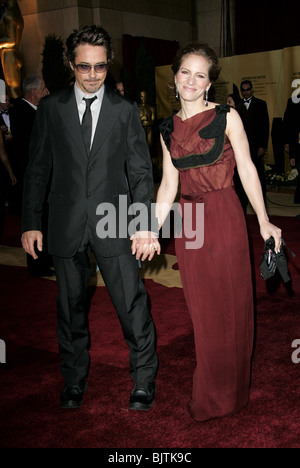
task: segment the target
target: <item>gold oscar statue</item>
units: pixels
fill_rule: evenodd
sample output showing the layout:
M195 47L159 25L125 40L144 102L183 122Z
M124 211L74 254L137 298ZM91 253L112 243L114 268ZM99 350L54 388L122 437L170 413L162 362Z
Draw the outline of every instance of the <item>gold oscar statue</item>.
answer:
M24 22L17 0L0 0L0 6L5 9L0 21L0 46L1 60L4 77L7 86L10 91L11 98L18 98L21 94L21 72L22 62L19 50L19 46L24 26Z
M145 131L146 136L149 149L152 149L153 139L153 127L155 119L155 108L147 104L147 92L143 91L140 94L140 104L138 105L140 114L140 118Z

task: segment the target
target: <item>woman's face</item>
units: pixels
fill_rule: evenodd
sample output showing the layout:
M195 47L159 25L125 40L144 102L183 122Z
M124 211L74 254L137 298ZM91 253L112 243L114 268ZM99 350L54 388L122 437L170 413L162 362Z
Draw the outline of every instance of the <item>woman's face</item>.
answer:
M227 100L227 104L232 107L235 108L235 103L232 97L230 96L228 96Z
M194 54L188 54L182 60L181 66L175 77L175 84L180 96L182 100L191 102L196 101L201 98L202 100L205 91L209 89L211 84L209 78L209 72L210 64L207 59L200 55Z

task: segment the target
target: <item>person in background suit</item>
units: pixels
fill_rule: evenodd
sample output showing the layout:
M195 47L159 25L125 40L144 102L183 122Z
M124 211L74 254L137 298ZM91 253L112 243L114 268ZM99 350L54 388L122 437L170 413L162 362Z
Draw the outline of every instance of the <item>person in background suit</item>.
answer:
M283 124L284 144L285 150L289 155L290 163L292 168L296 168L298 170L299 178L294 197L294 203L300 203L300 95L294 99L290 98L287 103L283 120Z
M129 408L133 410L149 410L154 404L155 384L158 362L156 351L156 335L148 304L148 296L139 275L139 260L152 259L156 251L160 253L160 245L156 234L150 232L151 205L154 200L154 188L151 159L136 104L120 96L104 84L108 68L113 56L110 37L101 26L89 26L80 31L74 31L67 40L67 57L75 76L75 85L43 99L38 109L31 141L30 160L25 177L23 205L23 227L22 244L26 252L36 257L34 245L41 251L43 247L43 234L41 230L41 209L47 186L50 180L48 238L49 251L53 256L58 288L58 338L61 361L61 371L65 381L60 403L62 408L77 408L81 406L86 389L90 363L89 354L89 333L87 321L86 294L90 276L90 251L92 250L119 318L125 339L129 347L130 371L134 386L129 402ZM134 203L141 207L141 225L148 227L129 236L127 222L122 223L122 217L126 212L121 196L127 207ZM104 213L112 207L112 223L116 222L119 230L111 233L101 231L100 226L106 223Z
M236 192L241 203L245 217L247 214L247 212L248 198L246 194L240 179L237 168L236 166L234 170L234 175L233 179ZM241 102L241 98L238 92L238 90L236 93L232 93L227 96L227 100L226 103L230 106L235 109L237 109Z
M10 118L9 113L11 106L9 97L7 94L4 102L0 102L0 108L1 150L1 158L2 162L0 165L0 243L4 230L4 225L6 205L10 188L16 185L16 179L13 172L12 165L12 134L10 130Z
M49 94L49 92L45 85L44 80L39 75L34 74L26 76L22 83L22 96L14 101L14 105L10 112L11 130L14 137L14 152L13 165L18 181L18 188L13 195L11 203L13 211L20 215L22 203L23 181L29 158L29 146L31 134L36 115L36 111L40 101L43 97Z
M242 119L249 143L251 157L257 169L263 191L264 197L266 194L266 187L264 165L264 155L268 146L269 132L269 116L266 102L255 97L252 82L248 80L245 80L240 83L240 88L243 99L237 107L237 109Z
M36 116L36 112L39 104L42 98L49 94L49 92L42 77L36 74L26 76L22 83L22 92L23 96L14 101L14 105L11 111L11 127L13 139L14 166L18 181L18 185L14 189L10 203L12 212L13 211L21 215L22 207L23 185L24 177L29 158L29 148L31 135ZM27 263L28 273L32 276L54 276L54 271L51 269L52 265L52 260L45 247L44 251L38 253L38 257L35 261L30 255L27 255ZM46 205L43 217L43 225L47 225Z
M5 102L0 103L0 127L2 134L5 151L10 161L14 160L13 159L13 136L11 130L10 116L13 105L8 95L6 95Z
M12 167L5 148L4 140L2 130L0 133L0 162L1 160L0 167L0 242L1 244L2 236L4 231L5 209L7 190L9 184L8 177L9 176L12 186L16 185L17 180L13 172Z
M115 89L120 95L125 96L125 91L123 83L121 81L117 81L115 85Z
M0 105L0 127L4 136L4 142L6 147L9 148L9 145L12 141L11 129L10 120L10 110L13 106L8 95L6 95L6 97L5 102L1 102Z

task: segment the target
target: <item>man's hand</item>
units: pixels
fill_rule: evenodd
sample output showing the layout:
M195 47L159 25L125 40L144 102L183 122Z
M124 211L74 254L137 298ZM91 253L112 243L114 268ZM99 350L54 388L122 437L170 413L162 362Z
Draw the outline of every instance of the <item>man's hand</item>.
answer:
M154 233L146 231L136 232L132 237L131 235L132 245L131 249L133 255L135 255L137 260L142 259L140 260L144 261L148 258L149 261L151 261L155 254L155 251L159 256L161 252L161 247L157 237Z
M26 253L30 254L36 261L38 257L35 251L35 242L37 246L37 249L41 252L43 249L43 236L41 232L39 231L27 231L22 234L21 240L22 242L22 246Z

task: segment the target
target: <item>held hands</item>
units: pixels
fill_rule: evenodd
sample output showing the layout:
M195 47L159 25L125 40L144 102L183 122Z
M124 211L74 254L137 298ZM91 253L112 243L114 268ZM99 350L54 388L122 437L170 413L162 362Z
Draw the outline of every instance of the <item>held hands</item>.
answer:
M155 254L156 251L159 256L161 248L156 235L154 233L143 231L140 232L138 232L131 237L132 243L131 251L134 256L135 254L138 261L141 257L142 262L147 259L151 261ZM38 257L35 251L35 243L39 252L43 251L43 234L39 231L28 231L23 233L21 238L22 246L26 253L30 254L36 260Z
M132 247L131 245L132 254L135 255L137 260L142 259L140 260L144 261L148 258L149 261L151 261L155 254L155 251L159 256L161 252L161 247L157 237L155 233L150 232L146 231L141 231L136 233L130 238L132 241Z
M35 251L35 242L37 247L37 248L40 253L43 249L43 236L41 232L39 231L28 231L23 233L21 238L22 244L22 246L26 253L30 254L33 258L35 261L38 257Z

